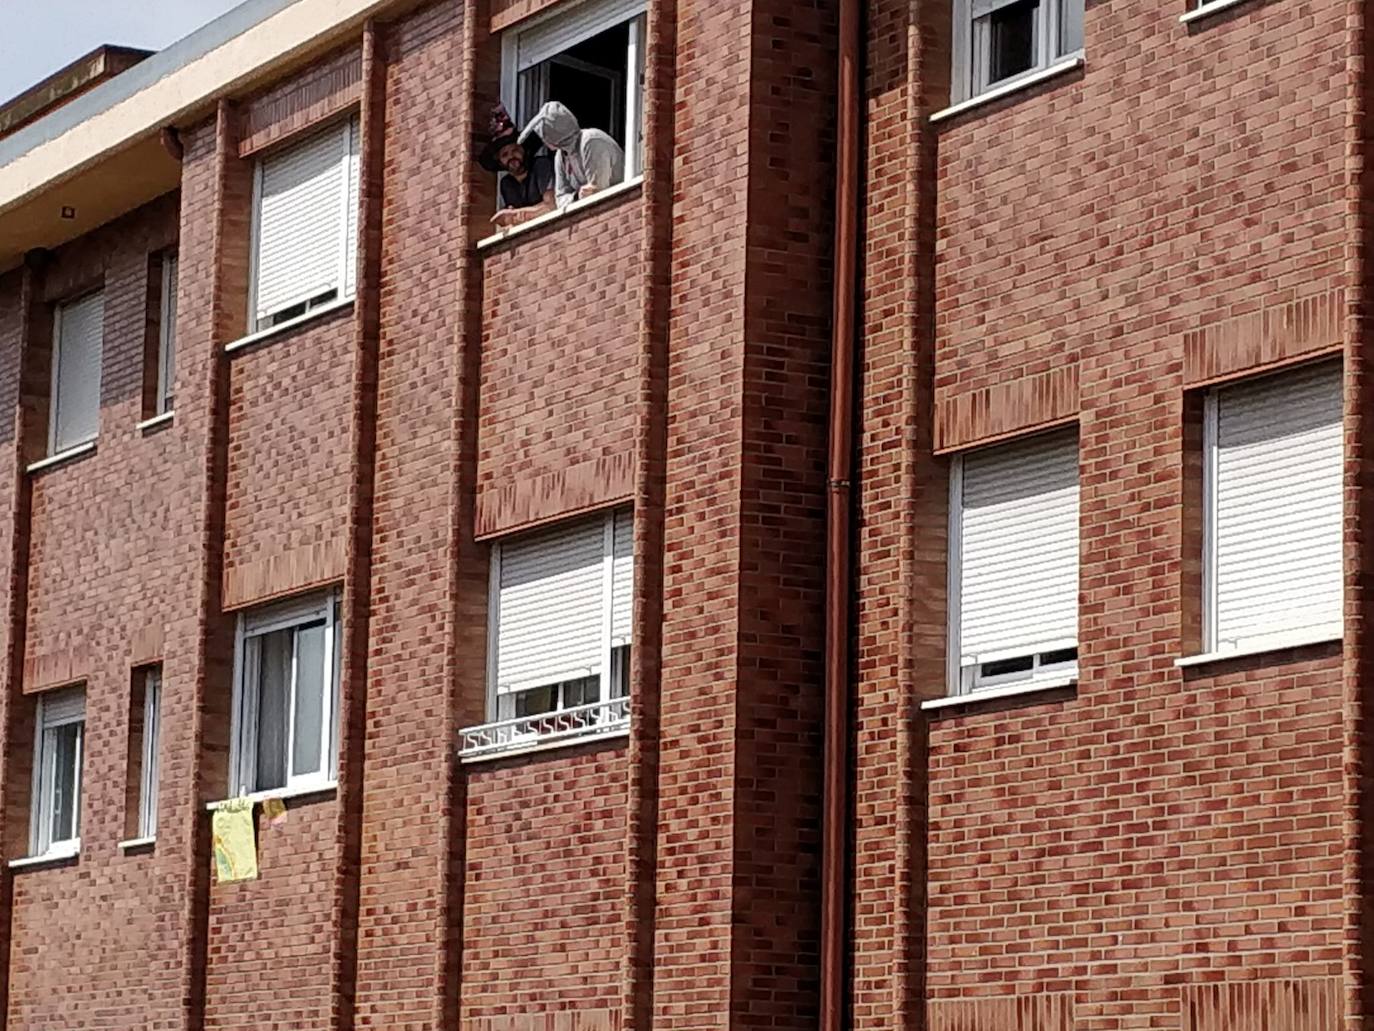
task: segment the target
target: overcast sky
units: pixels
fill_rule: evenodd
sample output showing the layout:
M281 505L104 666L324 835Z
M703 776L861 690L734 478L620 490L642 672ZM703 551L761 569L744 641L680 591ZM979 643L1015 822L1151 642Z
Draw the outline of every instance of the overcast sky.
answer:
M0 104L104 42L153 50L162 49L237 5L241 0L0 0Z

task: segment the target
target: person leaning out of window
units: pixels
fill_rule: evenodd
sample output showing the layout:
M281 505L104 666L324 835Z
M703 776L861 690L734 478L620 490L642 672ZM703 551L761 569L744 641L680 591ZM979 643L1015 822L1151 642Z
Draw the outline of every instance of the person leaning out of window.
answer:
M504 172L499 183L501 207L492 218L492 222L503 228L519 224L554 209L554 170L552 157L542 152L542 144L537 139L523 144L518 137L516 128L502 103L492 108L490 140L477 158L482 167L494 173Z
M558 208L565 208L571 203L622 181L624 177L625 157L623 149L609 134L597 129L582 129L573 113L563 103L551 101L544 104L520 135L520 142L540 140L555 152L555 200Z

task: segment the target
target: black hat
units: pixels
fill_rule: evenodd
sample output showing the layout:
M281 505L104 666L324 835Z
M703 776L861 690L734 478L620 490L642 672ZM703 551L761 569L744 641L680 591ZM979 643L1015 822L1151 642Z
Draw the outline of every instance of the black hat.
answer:
M520 142L517 128L505 108L504 104L498 103L492 109L489 126L488 136L489 140L478 155L478 163L489 172L498 173L505 170L497 158L502 148Z

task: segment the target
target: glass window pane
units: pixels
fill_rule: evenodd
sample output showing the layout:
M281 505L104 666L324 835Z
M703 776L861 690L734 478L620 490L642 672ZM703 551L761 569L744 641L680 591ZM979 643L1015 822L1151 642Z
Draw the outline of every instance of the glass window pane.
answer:
M283 787L286 783L286 743L291 664L292 631L284 630L259 637L258 654L257 687L258 693L256 758L254 791Z
M47 731L47 747L52 749L53 758L52 797L50 803L50 843L74 839L79 833L79 807L78 786L80 751L81 723L70 723Z
M997 82L1030 70L1035 66L1035 22L1041 0L1025 0L1000 9L988 16L991 36L991 55L990 82Z
M321 770L322 746L322 731L325 709L325 643L326 627L322 624L314 624L295 631L296 659L296 675L292 751L292 775L299 776L317 773Z

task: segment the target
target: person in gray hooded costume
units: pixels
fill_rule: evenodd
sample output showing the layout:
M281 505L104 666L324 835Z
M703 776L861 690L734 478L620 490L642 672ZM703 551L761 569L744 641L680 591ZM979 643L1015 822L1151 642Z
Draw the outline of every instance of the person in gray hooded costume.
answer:
M582 129L573 113L562 102L546 102L520 135L520 143L526 143L531 136L536 136L555 152L555 201L560 210L576 200L620 182L624 176L624 152L612 137L599 129Z

